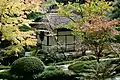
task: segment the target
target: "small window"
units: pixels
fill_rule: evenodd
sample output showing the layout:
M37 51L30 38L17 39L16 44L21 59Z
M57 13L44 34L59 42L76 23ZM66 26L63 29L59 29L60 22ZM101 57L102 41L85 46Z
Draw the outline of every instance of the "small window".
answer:
M54 36L47 36L48 39L49 37L48 42L49 40L48 45L51 46L57 45L57 44L55 40Z
M63 30L65 31L62 30L61 32L60 28L57 33L57 41L61 44L59 45L58 43L58 50L59 52L63 51L67 52L71 51L75 51L75 42L74 44L75 40L75 36L73 34L72 36L71 30L65 30L67 31ZM61 47L61 48L60 49L60 47ZM62 50L61 51L61 49L62 49Z
M63 45L64 43L65 45L65 36L60 36L58 35L57 39L59 44Z
M58 52L65 51L63 52L75 51L75 37L71 32L71 30L65 29L61 29L57 30L57 35L51 36L46 36L43 42L43 44L45 44L47 46L56 46L54 45L58 46L56 47L58 51ZM55 36L57 38L55 41Z

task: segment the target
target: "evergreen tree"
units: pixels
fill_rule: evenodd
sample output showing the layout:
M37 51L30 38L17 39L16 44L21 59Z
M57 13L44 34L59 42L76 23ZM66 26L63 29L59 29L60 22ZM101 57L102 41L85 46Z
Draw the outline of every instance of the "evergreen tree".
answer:
M120 0L115 0L113 3L113 8L108 12L106 16L107 16L107 18L112 20L115 19L120 20ZM120 34L116 34L118 35L115 35L115 40L112 41L119 43L120 43ZM120 24L116 25L116 28L115 28L119 33L120 29Z
M107 13L107 17L110 19L120 19L120 0L115 0L113 3L113 8Z

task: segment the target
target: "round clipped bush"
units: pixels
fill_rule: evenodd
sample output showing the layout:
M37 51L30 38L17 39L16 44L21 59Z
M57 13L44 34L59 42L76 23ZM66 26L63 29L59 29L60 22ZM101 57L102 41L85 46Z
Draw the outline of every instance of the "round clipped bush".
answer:
M43 72L45 67L44 66L43 62L39 59L35 57L24 57L20 58L13 62L12 66L11 67L10 73L13 75L20 76L24 76L22 77L27 76L31 76L35 74L37 74Z

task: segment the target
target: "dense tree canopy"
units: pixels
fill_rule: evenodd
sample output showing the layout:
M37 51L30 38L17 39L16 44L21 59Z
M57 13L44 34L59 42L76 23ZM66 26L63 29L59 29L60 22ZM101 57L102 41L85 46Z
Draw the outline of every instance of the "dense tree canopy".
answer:
M29 28L28 23L32 21L28 19L27 18L27 14L28 14L33 11L34 13L34 11L38 11L40 10L41 2L40 0L1 0L0 3L0 32L2 33L1 37L2 37L1 39L2 41L7 40L10 42L10 46L4 47L3 48L1 44L1 50L2 48L5 52L5 53L9 54L13 53L14 54L21 51L23 48L23 46L28 45L35 45L36 41L34 36L35 35L33 31L32 30L28 30L27 32L20 31L19 28L25 25Z
M111 43L109 43L110 40L116 32L115 32L113 27L116 27L114 26L120 22L120 21L116 20L106 20L104 16L111 7L110 4L110 2L106 2L105 0L98 1L100 0L88 0L87 3L83 4L80 4L82 5L76 3L74 4L63 5L59 5L59 13L69 18L73 22L70 22L70 23L66 25L66 27L73 30L75 35L79 36L84 43L85 44L93 51L94 51L94 52L97 57L99 62L99 58L104 49L108 47L107 46ZM76 21L70 16L74 15L73 14L79 15L77 17L79 16L80 18L81 19ZM80 14L75 14L78 13Z

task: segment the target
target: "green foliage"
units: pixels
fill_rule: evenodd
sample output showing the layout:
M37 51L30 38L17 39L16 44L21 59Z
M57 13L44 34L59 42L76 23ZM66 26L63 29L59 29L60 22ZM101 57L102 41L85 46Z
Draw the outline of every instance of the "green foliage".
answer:
M21 32L22 31L25 32L31 30L30 27L24 24L19 28Z
M89 72L89 69L92 69L93 65L97 62L95 61L82 61L74 63L68 67L68 69L74 71L76 73L85 72Z
M38 58L39 58L47 65L49 65L51 63L56 63L64 60L64 55L62 54L60 54L55 50L51 47L53 49L45 50L41 49L43 50L39 49L37 53L36 53ZM58 54L58 55L57 56L57 54Z
M39 17L43 17L43 14L39 12L31 12L31 13L27 15L28 20L29 19L33 19L34 20Z
M110 41L112 37L113 39L112 29L110 28L111 26L111 24L109 24L114 22L110 22L104 19L106 18L104 16L109 9L111 9L111 6L108 5L111 3L104 1L106 0L90 0L88 1L84 4L80 4L76 3L72 4L70 3L67 5L63 6L62 4L57 6L59 6L59 13L64 16L70 19L72 21L70 22L69 23L65 25L65 27L70 29L73 30L73 34L79 36L80 40L81 38L82 44L86 45L88 49L92 50L95 54L97 58L96 58L99 63L100 54L101 55L104 49L108 49L109 44L110 45L109 41ZM80 18L78 19L80 20L76 20L70 16L72 16L75 15ZM113 24L112 26L114 26ZM104 26L105 25L107 26Z
M12 80L12 75L8 72L10 71L3 71L5 72L0 72L0 79L3 79Z
M20 76L27 77L31 76L35 74L37 74L43 71L44 70L44 66L43 62L39 59L35 57L24 57L20 58L18 60L14 61L11 67L10 72L12 75Z
M46 68L46 69L41 75L41 77L48 78L57 77L55 78L65 76L65 74L63 70L57 67L51 66L53 67Z
M115 0L113 3L112 8L113 6L113 8L109 10L110 11L106 14L106 18L110 20L114 20L115 19L120 20L120 0ZM115 35L115 40L112 42L115 42L120 43L120 34L116 34L118 35ZM114 28L118 31L120 31L120 24L116 25L116 28Z
M120 64L119 66L120 59L110 59L106 60L102 60L98 63L97 61L82 61L76 62L69 66L68 68L72 71L74 72L81 77L82 77L87 80L91 79L94 80L99 80L103 79L104 80L106 78L111 78L111 77L116 75L120 73L120 66L119 68Z
M56 0L48 0L44 2L44 5L48 6L47 7L51 5L51 4L55 4L56 2Z
M81 17L80 20L81 21L75 21L80 23L81 23L81 24L87 21L91 18L91 19L96 16L96 17L101 16L102 16L106 13L107 9L108 11L110 7L108 2L107 2L103 0L99 1L100 0L89 0L88 3L83 4L79 4L77 3L71 4L69 3L68 5L64 6L62 4L57 6L59 6L59 13L69 18L71 15L72 17L73 10L75 10L77 12L83 14L81 15L77 15Z
M40 80L77 80L73 77L71 76L73 75L69 75L71 74L66 72L60 68L58 67L52 66L47 68L46 68L44 72L43 73L38 76L40 76Z
M109 10L109 11L106 15L108 19L120 19L120 10L119 5L120 7L120 1L118 0L116 0L114 1L112 7L113 5L113 8Z
M96 56L92 55L87 55L89 56L83 56L78 59L75 60L78 60L83 61L92 60L96 60Z
M22 42L26 40L25 36L26 37L28 37L28 34L27 33L29 33L28 31L26 34L26 35L23 36L22 32L19 30L19 26L20 27L22 28L22 30L23 30L23 27L25 28L24 31L27 28L24 26L22 27L21 26L24 24L28 24L27 25L32 21L28 19L27 18L27 13L28 15L31 11L35 11L37 9L36 7L38 6L35 6L39 3L33 4L29 2L27 2L27 3L21 0L1 0L0 3L0 32L2 32L2 40L7 40L11 42L11 45L9 47L1 48L6 51L4 52L10 55L11 54L13 54L13 52L17 54L18 53L21 51L24 45ZM31 41L32 43L32 40L30 36Z
M120 34L118 33L119 34L114 35L114 36L115 40L114 38L113 42L120 43ZM115 28L119 33L120 30L120 24L116 25L116 28Z
M118 26L117 24L115 29L118 31L120 31L120 24L118 24Z
M17 55L23 51L21 50L24 50L22 46L19 44L17 45L11 45L5 48L4 50L4 54L7 55L14 55L12 56L16 55L19 56Z

